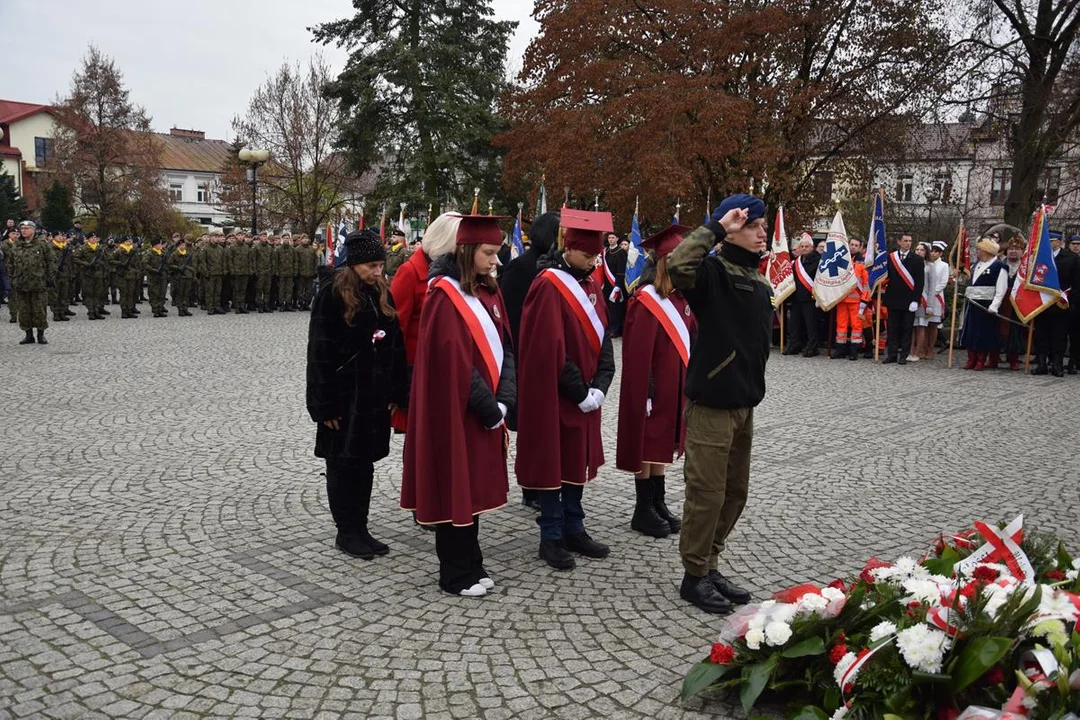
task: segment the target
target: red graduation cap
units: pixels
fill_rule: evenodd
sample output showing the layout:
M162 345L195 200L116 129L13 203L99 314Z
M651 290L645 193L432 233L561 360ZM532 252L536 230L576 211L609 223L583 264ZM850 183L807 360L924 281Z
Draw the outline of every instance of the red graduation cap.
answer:
M678 224L673 224L641 242L641 247L655 251L657 261L674 250L682 240L684 236L692 232L692 228Z
M456 239L457 245L478 245L482 244L501 245L503 241L503 235L498 223L507 216L477 215L463 215L457 230Z
M560 212L560 225L563 232L563 244L565 248L578 250L591 254L599 254L603 248L604 240L607 233L613 232L613 224L611 212L599 212L576 210L564 207Z

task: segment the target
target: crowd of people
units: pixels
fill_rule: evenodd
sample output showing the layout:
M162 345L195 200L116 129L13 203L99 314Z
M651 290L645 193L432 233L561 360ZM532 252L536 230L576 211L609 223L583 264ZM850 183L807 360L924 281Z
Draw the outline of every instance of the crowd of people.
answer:
M484 597L496 584L484 565L479 532L481 516L508 505L510 442L517 443L513 472L526 500L538 511L538 558L556 570L573 570L581 557L600 561L611 549L588 532L583 492L605 461L600 417L610 407L618 414L616 465L634 483L636 500L630 527L653 538L679 533L684 570L680 597L709 613L724 613L751 595L719 571L718 560L747 500L754 407L763 400L773 312L770 286L756 269L766 241L764 202L747 194L725 199L705 227L669 227L644 242L652 267L631 295L610 285L625 268L612 256L622 251L608 213L571 210L545 214L532 222L527 249L499 270L505 240L497 217L442 214L389 282L384 275L388 247L371 231L355 231L345 238L341 265L316 295L308 338L307 408L317 426L315 454L325 460L328 502L337 529L336 546L349 555L371 560L390 551L368 528L375 463L389 455L392 429L405 432L399 505L434 532L441 590L466 597ZM680 518L666 506L665 468L685 451L686 501ZM608 398L616 370L615 328L622 334L620 398Z
M103 320L111 314L108 305L118 305L121 319L134 319L140 315L139 304L147 301L154 318L169 316L168 299L181 317L192 316L190 309L196 306L211 314L309 310L319 270L325 258L324 247L304 234L225 232L218 229L200 236L173 234L168 241L160 237L145 241L127 236L102 239L94 232L83 232L79 224L69 230L39 230L33 222L8 220L4 239L0 244L0 279L4 280L1 298L7 301L11 323L18 323L25 335L20 344L47 344L45 333L50 321L66 322L76 315L71 306L84 304L88 320Z

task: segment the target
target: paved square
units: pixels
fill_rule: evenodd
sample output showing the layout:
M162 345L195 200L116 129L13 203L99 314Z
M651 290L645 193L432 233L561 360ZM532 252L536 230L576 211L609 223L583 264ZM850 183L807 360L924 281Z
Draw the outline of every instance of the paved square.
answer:
M680 677L707 650L721 622L678 601L677 536L657 541L630 532L633 483L609 465L584 496L590 532L613 547L612 557L559 574L537 561L535 516L517 504L483 519L481 541L498 590L483 600L456 599L437 590L433 538L397 508L401 439L392 457L378 465L371 526L392 553L371 563L336 552L319 461L311 453L315 431L303 408L307 314L142 319L88 323L81 308L78 319L49 329L49 346L19 347L16 326L0 324L1 403L4 433L0 471L0 717L535 718L740 716L730 706L677 703ZM769 393L757 412L751 499L730 547L727 571L763 597L784 585L850 574L868 557L921 552L928 538L977 518L993 520L1025 512L1029 526L1060 533L1080 551L1080 378L1031 378L1018 373L946 371L943 360L904 367L774 356L769 365ZM616 385L605 415L607 457L614 462ZM672 507L681 507L681 464L668 471Z

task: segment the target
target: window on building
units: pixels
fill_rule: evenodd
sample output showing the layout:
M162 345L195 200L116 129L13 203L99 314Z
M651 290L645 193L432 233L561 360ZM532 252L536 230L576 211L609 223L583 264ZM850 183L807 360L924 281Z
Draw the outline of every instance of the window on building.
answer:
M35 137L35 162L36 166L45 166L54 154L54 142L52 138Z
M831 171L819 171L814 174L814 186L813 191L815 200L822 203L831 201L833 194L834 173Z
M1037 190L1037 196L1043 198L1043 202L1050 203L1056 203L1059 198L1061 178L1061 168L1057 167L1049 167L1044 171L1039 188Z
M992 205L1003 205L1011 190L1011 168L995 168L992 175L991 192L990 201Z
M169 196L171 202L184 202L183 183L184 182L176 180L169 180L168 190Z
M197 184L197 202L202 203L210 203L210 189L209 182L206 181L202 181Z
M914 179L912 175L902 175L897 178L895 200L898 202L911 202L913 198Z
M953 191L952 177L950 172L939 172L934 175L933 186L936 193L936 202L943 203L949 203L953 201L952 195Z

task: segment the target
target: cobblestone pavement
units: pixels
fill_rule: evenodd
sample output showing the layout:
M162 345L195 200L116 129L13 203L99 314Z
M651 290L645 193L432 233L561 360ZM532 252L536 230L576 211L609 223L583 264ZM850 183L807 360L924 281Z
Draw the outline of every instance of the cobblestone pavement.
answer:
M372 529L392 547L390 556L367 563L336 552L319 463L312 455L313 429L303 406L305 314L118 320L88 324L81 309L78 319L49 330L50 346L19 347L20 333L4 320L0 356L4 437L0 463L0 717L261 717L534 718L739 716L728 704L677 701L682 673L707 652L721 622L678 601L677 537L654 541L629 532L633 484L609 466L585 495L591 533L614 546L609 560L583 562L570 574L549 570L535 558L538 535L532 513L514 503L484 521L481 538L498 590L482 601L451 597L437 591L433 538L396 507L400 464L394 457L378 465ZM919 552L934 534L978 518L999 519L1024 511L1031 525L1059 532L1080 548L1077 434L1080 418L1080 379L1031 378L1018 373L946 371L942 360L904 367L774 356L769 366L769 395L757 412L752 497L725 560L729 574L753 587L758 598L789 584L852 573L867 557ZM669 470L673 506L681 507L681 466ZM605 410L607 457L614 456L614 416Z

